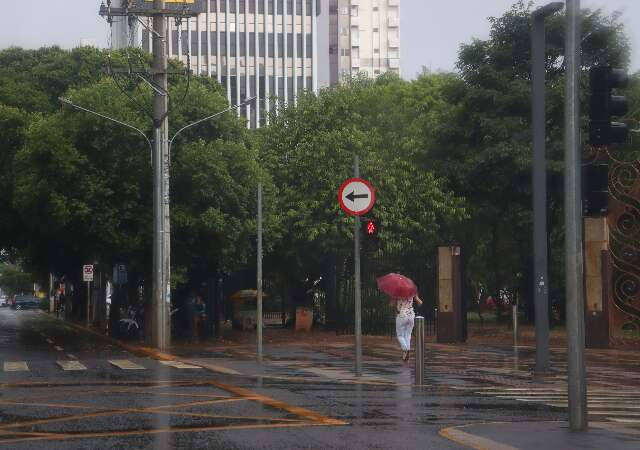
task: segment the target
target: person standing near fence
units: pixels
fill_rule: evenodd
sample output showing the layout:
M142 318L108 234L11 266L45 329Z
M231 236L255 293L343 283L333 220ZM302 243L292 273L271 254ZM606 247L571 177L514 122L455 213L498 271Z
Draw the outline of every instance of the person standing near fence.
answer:
M413 307L414 301L420 306L423 302L417 295L409 298L396 298L393 300L395 304L397 314L396 317L396 332L399 343L403 353L402 356L403 361L407 361L409 357L409 353L411 345L411 339L412 331L414 326L415 314Z

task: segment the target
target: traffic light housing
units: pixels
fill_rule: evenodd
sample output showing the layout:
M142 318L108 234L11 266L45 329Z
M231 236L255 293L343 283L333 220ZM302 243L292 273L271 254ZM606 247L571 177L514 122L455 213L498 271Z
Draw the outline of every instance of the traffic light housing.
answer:
M586 217L603 217L607 215L608 211L608 199L609 195L608 188L608 165L605 163L594 163L583 166L583 185L584 189L583 196L583 215Z
M369 251L374 251L379 248L380 240L379 236L380 228L380 221L376 219L370 218L363 218L361 222L361 233L363 245L363 249Z
M614 143L626 142L629 131L627 125L620 122L612 121L612 117L623 117L628 111L628 102L624 96L613 95L613 90L626 86L628 82L628 75L621 69L615 69L609 66L597 66L590 69L589 128L589 143L594 146L603 146Z

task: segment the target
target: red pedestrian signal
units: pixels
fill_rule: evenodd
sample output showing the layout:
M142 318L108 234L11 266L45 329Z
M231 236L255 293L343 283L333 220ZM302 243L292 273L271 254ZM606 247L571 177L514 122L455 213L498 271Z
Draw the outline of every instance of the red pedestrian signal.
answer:
M361 229L363 234L365 238L372 238L377 237L379 230L379 226L378 222L374 219L364 219L361 225Z
M377 230L377 226L376 226L375 222L371 221L367 221L366 227L366 231L368 235L372 235L376 234Z

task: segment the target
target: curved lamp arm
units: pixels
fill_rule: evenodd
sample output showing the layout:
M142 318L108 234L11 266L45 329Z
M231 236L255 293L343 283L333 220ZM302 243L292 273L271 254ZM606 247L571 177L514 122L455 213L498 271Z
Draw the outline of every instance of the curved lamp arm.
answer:
M134 126L101 113L91 110L76 104L71 100L67 98L63 97L58 97L59 101L72 107L89 113L111 121L119 124L123 126L131 129L143 136L145 140L148 143L151 153L153 149L152 143L143 131Z

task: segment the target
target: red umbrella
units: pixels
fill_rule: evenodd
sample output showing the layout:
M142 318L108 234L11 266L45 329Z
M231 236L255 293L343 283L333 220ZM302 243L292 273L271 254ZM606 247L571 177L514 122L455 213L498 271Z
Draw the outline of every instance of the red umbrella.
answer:
M394 273L390 273L381 277L377 278L377 284L379 289L383 292L394 298L411 298L417 295L417 288L414 282L410 279L400 274Z

